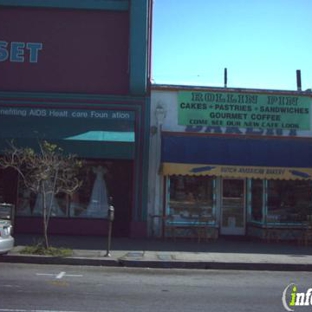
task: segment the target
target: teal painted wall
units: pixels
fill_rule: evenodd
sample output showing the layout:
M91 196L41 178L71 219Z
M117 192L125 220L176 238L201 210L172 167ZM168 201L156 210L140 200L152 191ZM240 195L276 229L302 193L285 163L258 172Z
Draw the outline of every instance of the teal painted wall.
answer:
M134 1L131 1L130 14L131 27L130 30L130 93L137 95L143 94L147 92L148 76L149 70L148 66L149 62L148 60L149 54L149 39L149 26L148 19L143 19L142 16L148 16L149 9L149 5L148 1L144 0L138 0Z

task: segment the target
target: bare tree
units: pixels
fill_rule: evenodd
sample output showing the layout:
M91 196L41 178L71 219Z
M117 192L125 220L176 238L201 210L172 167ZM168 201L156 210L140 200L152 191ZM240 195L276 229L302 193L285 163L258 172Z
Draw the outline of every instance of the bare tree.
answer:
M37 195L41 200L43 220L43 231L45 248L49 248L48 231L49 221L51 216L53 201L56 195L60 193L71 195L76 192L83 182L78 179L78 169L82 166L82 162L73 155L66 155L61 148L54 144L44 141L39 143L39 151L37 152L31 148L20 148L15 146L13 142L9 143L9 148L4 151L4 155L0 159L0 167L5 168L14 168L19 174L26 187Z

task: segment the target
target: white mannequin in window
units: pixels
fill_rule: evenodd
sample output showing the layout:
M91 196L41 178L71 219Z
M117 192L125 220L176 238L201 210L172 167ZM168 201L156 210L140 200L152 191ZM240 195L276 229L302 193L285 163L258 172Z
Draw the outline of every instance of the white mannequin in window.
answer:
M51 216L64 216L64 213L59 206L57 200L54 195L53 192L53 188L52 183L51 181L47 181L43 183L45 183L46 195L46 200L47 210L51 209ZM42 215L43 213L43 198L42 193L38 193L35 204L33 212L33 215Z
M93 172L96 174L96 178L93 187L89 204L85 212L82 213L81 216L94 217L107 217L109 205L108 203L108 199L106 185L104 178L104 174L106 173L106 169L101 166L97 166L96 168L93 168Z

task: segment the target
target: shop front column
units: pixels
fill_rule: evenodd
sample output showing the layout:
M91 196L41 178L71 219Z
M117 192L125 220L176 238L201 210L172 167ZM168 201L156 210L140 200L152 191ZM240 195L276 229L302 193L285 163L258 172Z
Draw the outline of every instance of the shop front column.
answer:
M162 104L158 103L155 109L155 116L157 125L156 140L155 159L154 174L155 178L154 199L154 204L153 215L162 215L163 211L162 203L162 199L163 195L161 191L161 177L160 173L161 157L161 137L162 127L164 120L166 116L166 111ZM153 222L154 232L154 236L161 236L161 218L155 218Z

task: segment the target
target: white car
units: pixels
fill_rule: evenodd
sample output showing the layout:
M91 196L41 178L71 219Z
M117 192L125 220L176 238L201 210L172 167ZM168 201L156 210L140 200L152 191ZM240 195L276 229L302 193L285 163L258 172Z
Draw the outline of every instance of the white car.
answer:
M14 246L14 239L11 235L12 231L12 226L10 222L11 221L4 220L0 220L0 254L4 254L10 251Z

